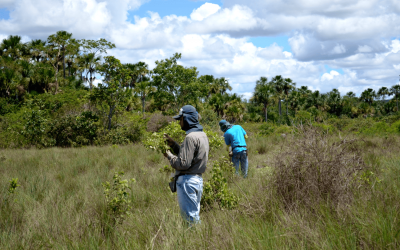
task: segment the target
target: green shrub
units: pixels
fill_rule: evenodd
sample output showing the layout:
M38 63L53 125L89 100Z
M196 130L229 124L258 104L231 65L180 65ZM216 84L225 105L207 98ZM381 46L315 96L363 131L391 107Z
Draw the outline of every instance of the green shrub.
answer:
M316 122L312 123L313 127L321 129L323 133L331 133L336 132L336 128L333 126L329 124L323 123L314 123Z
M347 117L342 117L340 118L331 118L326 121L326 123L331 125L337 129L337 130L341 131L345 130L343 129L350 124L351 124L352 121L353 120Z
M362 128L359 132L368 135L374 135L383 134L389 132L390 128L390 127L387 123L383 122L373 122L370 126L366 128Z
M279 135L282 134L288 134L292 132L292 128L290 126L286 125L282 125L278 126L275 130L274 133Z
M295 116L295 119L294 119L296 123L305 124L310 123L312 120L312 114L306 111L302 110L300 111L298 111Z
M259 128L259 135L263 136L267 136L273 134L275 132L276 128L276 126L274 124L270 123L263 123Z
M98 136L94 142L95 145L104 145L115 144L124 145L129 143L133 143L141 141L144 137L146 133L146 126L147 120L142 118L140 115L134 114L128 114L123 118L125 119L114 128L110 130L104 129L103 127L99 128L98 133L97 131Z
M235 209L238 203L239 198L229 190L228 186L227 177L232 177L235 171L231 161L230 161L225 157L221 157L219 161L215 161L213 164L213 168L211 172L211 179L204 183L203 192L201 201L201 205L202 209L208 210L213 208L214 204L217 203L220 208L231 209Z
M400 133L400 120L397 121L391 124L389 131L395 133Z
M10 113L14 113L18 111L19 110L19 106L17 102L13 99L7 98L9 99L4 98L0 98L0 116L3 116Z
M21 134L26 138L27 142L31 145L35 145L41 147L45 147L54 145L54 142L46 138L46 134L48 125L48 115L46 111L40 110L33 110L29 112L25 112L25 124Z
M218 132L213 132L212 130L204 129L204 131L206 134L208 138L209 142L209 146L210 156L208 157L212 157L211 154L213 152L219 148L224 145L224 138L217 133Z
M113 178L112 185L108 182L102 183L104 190L105 199L107 204L107 211L112 220L114 225L117 224L122 224L126 217L130 215L131 205L131 200L127 192L131 189L130 185L135 182L135 179L125 180L120 179L124 174L124 172L115 172Z
M77 147L87 145L91 145L96 138L99 125L98 123L99 117L93 113L88 111L89 112L83 112L77 116L68 116L53 120L50 124L50 128L48 134L48 136L55 140L55 146L64 147Z
M10 194L14 194L16 189L16 188L20 186L18 183L18 178L13 178L9 181L10 185L9 183L8 193Z

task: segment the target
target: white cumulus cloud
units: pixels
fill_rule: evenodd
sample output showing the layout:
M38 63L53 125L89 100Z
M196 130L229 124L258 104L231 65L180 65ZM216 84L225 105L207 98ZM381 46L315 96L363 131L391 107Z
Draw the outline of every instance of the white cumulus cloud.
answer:
M190 16L192 20L199 21L201 21L206 18L219 11L221 8L219 5L210 3L205 3L200 7L192 12Z

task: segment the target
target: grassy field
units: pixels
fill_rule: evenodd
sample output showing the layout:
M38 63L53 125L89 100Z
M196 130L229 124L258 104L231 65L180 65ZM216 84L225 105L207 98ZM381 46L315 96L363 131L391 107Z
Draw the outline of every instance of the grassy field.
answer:
M328 203L320 203L311 209L299 207L295 210L287 210L274 188L274 168L281 151L291 147L291 139L277 136L249 138L249 179L235 177L228 183L231 190L240 197L239 206L233 210L214 209L201 212L201 225L188 229L182 222L175 194L170 193L168 186L169 175L158 170L168 163L161 154L146 149L140 144L124 146L92 147L62 149L58 148L39 150L1 150L0 156L0 249L400 249L400 157L399 153L400 137L358 137L362 157L371 170L364 183L351 191L353 195L351 201L331 208ZM131 185L132 213L121 225L110 225L106 212L106 205L102 182L111 181L115 171L124 171L124 179L136 178L136 183ZM8 192L9 182L12 178L18 178L18 185L13 195ZM210 161L227 153L221 148ZM209 179L210 166L204 179Z

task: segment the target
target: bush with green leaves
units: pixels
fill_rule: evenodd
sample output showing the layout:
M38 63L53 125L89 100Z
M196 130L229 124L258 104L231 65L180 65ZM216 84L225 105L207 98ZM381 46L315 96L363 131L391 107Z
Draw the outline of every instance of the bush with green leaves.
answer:
M224 145L224 138L218 134L218 133L208 129L204 129L204 131L206 134L208 138L209 142L210 153L211 153L217 149Z
M46 135L48 122L48 115L46 111L42 110L33 110L29 112L25 112L25 124L23 129L21 133L31 145L44 146L44 147L53 145L46 139Z
M225 157L221 157L219 160L214 162L210 180L204 183L203 190L201 202L202 209L208 210L213 208L214 204L217 203L220 209L233 209L237 206L239 199L236 195L229 190L227 178L231 179L235 172L235 170L231 162Z
M105 198L107 205L107 211L112 220L114 225L118 224L122 224L125 218L130 215L131 206L131 202L128 192L132 188L129 186L137 181L135 179L123 180L121 178L124 174L124 172L115 172L113 178L112 185L108 182L102 183L104 190Z
M146 126L147 120L142 118L140 115L134 114L129 114L122 118L122 121L117 124L113 129L109 130L101 127L98 131L98 136L93 144L97 145L108 145L113 144L124 145L141 141L146 133Z
M53 120L49 125L49 129L48 136L55 140L55 146L64 147L77 147L87 145L91 145L96 138L99 125L98 123L99 117L90 111L86 111L76 116L72 116L72 115Z

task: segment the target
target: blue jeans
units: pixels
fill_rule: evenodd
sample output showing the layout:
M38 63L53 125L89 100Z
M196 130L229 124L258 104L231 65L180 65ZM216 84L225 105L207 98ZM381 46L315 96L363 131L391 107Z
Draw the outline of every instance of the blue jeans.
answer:
M248 165L247 150L246 150L235 153L233 153L232 160L234 166L236 170L236 174L239 174L239 163L241 166L241 171L245 179L247 177L248 169Z
M183 175L178 177L177 183L177 191L178 203L181 211L182 217L190 223L200 223L200 218L199 214L200 210L200 203L203 190L203 178L195 175Z

